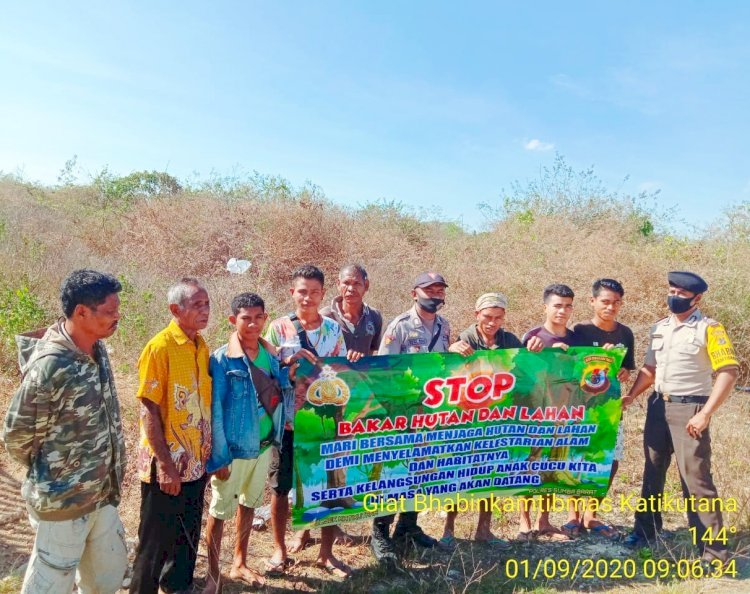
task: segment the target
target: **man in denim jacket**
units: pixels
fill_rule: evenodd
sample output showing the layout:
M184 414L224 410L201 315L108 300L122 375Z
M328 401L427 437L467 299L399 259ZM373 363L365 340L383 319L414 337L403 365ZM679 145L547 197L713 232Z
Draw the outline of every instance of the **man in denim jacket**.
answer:
M252 586L263 586L264 580L260 574L246 565L248 542L255 508L261 504L272 453L270 445L279 442L279 431L283 426L283 408L280 404L279 382L288 387L286 369L282 378L274 347L259 337L267 319L263 300L255 293L242 293L233 298L229 320L235 329L227 343L215 351L210 357L210 373L212 377L212 451L206 470L213 475L211 479L212 496L206 532L209 567L204 594L213 594L220 590L220 573L219 562L224 520L236 515L237 536L230 578L240 580Z

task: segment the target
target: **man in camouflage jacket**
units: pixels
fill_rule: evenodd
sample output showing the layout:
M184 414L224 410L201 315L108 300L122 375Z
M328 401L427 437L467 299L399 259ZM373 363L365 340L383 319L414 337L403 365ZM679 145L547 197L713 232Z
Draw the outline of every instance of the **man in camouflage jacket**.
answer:
M61 285L61 300L65 316L49 328L18 336L19 360L23 379L13 398L6 417L2 439L11 457L28 470L22 490L33 526L38 529L22 592L72 592L74 579L80 592L115 592L121 586L127 563L124 530L117 512L126 460L119 408L111 367L102 339L114 334L120 316L118 294L122 287L115 277L90 270L79 270L70 274Z

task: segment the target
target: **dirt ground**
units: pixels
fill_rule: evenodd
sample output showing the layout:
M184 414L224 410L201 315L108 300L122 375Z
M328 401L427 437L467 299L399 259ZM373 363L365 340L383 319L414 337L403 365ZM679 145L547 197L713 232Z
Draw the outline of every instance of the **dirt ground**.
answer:
M683 514L666 514L666 534L653 550L630 551L620 544L590 534L566 543L514 542L511 551L498 551L491 546L470 541L476 516L462 513L457 521L458 546L452 550L408 554L402 570L388 573L376 566L369 550L369 523L357 523L343 526L355 538L354 546L336 546L337 554L356 571L349 580L336 579L314 565L318 543L293 556L296 561L283 578L268 578L266 586L256 591L241 583L225 581L224 593L314 591L343 593L352 592L472 593L495 592L606 592L616 594L628 592L650 592L670 594L726 593L731 594L750 593L750 506L750 490L746 483L747 471L746 452L750 450L750 398L737 392L713 420L714 474L721 496L736 498L739 510L724 515L738 572L737 578L678 579L664 580L647 579L643 574L644 559L696 559ZM20 586L20 577L34 539L19 491L24 472L3 453L0 457L0 593L15 592ZM620 494L639 493L642 464L641 441L645 411L636 405L626 414L626 457L610 494L615 502ZM138 523L139 487L133 458L125 485L121 513L131 550L135 547ZM128 452L134 456L134 441L137 436L133 378L124 376L118 383L127 435ZM260 571L272 548L270 531L266 528L251 534L249 565ZM572 568L578 560L601 560L599 576L561 578L562 560L567 560ZM493 519L494 534L513 541L517 532L516 518L506 514ZM632 525L632 511L616 508L604 518L625 534ZM438 512L424 512L419 522L428 534L441 536L443 519ZM638 569L633 579L612 575L613 561L627 559ZM229 569L235 529L228 524L222 550L225 570ZM206 571L205 547L202 543L193 592L201 592ZM14 380L0 377L0 411L6 412ZM673 467L669 474L667 491L679 494L679 479ZM565 513L552 514L555 525L565 523Z

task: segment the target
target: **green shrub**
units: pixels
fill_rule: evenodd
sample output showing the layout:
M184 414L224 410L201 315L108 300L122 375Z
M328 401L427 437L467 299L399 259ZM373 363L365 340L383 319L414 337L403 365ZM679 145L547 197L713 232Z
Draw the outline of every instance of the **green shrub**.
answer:
M658 211L655 199L660 191L642 192L636 196L625 195L609 190L591 167L577 171L567 163L563 155L557 154L552 165L542 167L538 178L525 181L514 180L509 190L502 190L500 205L481 204L480 208L491 225L507 220L514 220L528 227L540 218L558 217L593 231L605 224L617 223L625 226L641 237L650 237L655 231L653 212Z
M155 298L152 290L139 290L127 276L119 274L118 278L123 288L119 294L120 302L120 311L122 316L118 326L118 339L127 344L143 344L150 338L151 329L148 317L148 306Z
M138 171L122 177L115 176L105 167L93 180L93 185L97 190L102 204L106 206L127 206L139 199L149 199L164 195L174 195L182 192L182 187L177 179L165 172L149 171Z
M18 289L6 288L0 291L0 360L7 362L15 359L15 352L14 335L36 329L44 325L49 316L36 297L24 286Z

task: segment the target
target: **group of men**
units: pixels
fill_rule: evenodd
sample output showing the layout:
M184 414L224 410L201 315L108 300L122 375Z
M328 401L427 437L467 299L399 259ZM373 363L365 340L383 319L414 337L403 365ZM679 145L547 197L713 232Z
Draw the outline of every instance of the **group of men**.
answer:
M311 543L308 531L297 532L288 548L285 541L294 463L295 372L301 358L316 363L320 357L345 356L351 361L373 355L453 351L467 357L477 350L513 348L543 349L576 346L627 347L627 354L618 378L625 381L635 368L633 332L617 320L624 293L621 283L607 277L594 282L591 296L592 320L567 328L573 309L574 292L564 284L548 285L543 294L545 321L519 339L503 328L509 300L501 293L485 293L475 302L476 321L452 342L449 321L438 313L444 304L448 285L442 275L430 271L417 276L410 294L414 305L384 328L381 314L364 300L370 281L362 265L344 265L336 279L337 295L324 309L325 279L318 267L304 264L293 272L289 291L295 311L269 323L263 299L255 293L240 293L231 302L229 341L211 354L201 332L208 323L211 305L206 287L196 278L183 278L169 289L167 299L172 321L148 342L139 359L139 438L137 463L141 492L139 537L130 589L132 593L185 592L191 588L201 533L205 487L210 483L211 499L205 533L209 561L205 594L221 590L220 553L224 522L236 516L237 538L229 578L260 587L267 577L283 574L295 553ZM51 327L17 337L22 379L7 414L2 438L10 455L28 469L23 489L36 539L23 584L23 592L71 592L75 581L80 592L116 592L128 565L123 526L117 512L125 469L125 449L118 401L104 340L117 330L121 284L114 276L90 270L77 270L64 279L61 289L62 318ZM622 403L624 408L652 385L644 436L643 496L661 495L671 454L675 453L685 496L717 497L711 474L709 419L732 391L739 367L724 327L701 313L699 305L708 285L694 273L674 272L668 274L668 316L652 326L645 361ZM454 543L455 514L449 514L440 540L427 535L417 524L417 512L401 513L392 531L393 515L373 520L371 547L378 562L395 565L404 546L449 547ZM568 520L561 528L554 527L544 506L533 523L528 508L519 515L519 539L567 540L586 531L613 539L618 531L591 512L571 504ZM266 484L271 488L271 527L275 546L262 574L245 563L255 508L261 504ZM352 570L334 555L334 544L352 540L339 527L323 527L316 565L344 578ZM657 509L636 513L635 528L625 541L633 547L655 539L663 523ZM701 534L723 526L719 511L690 511L689 522ZM474 539L503 547L508 543L492 534L490 506L480 512ZM703 559L726 561L728 552L721 541L698 539ZM611 479L623 453L621 429ZM342 484L341 471L329 471L329 484Z

